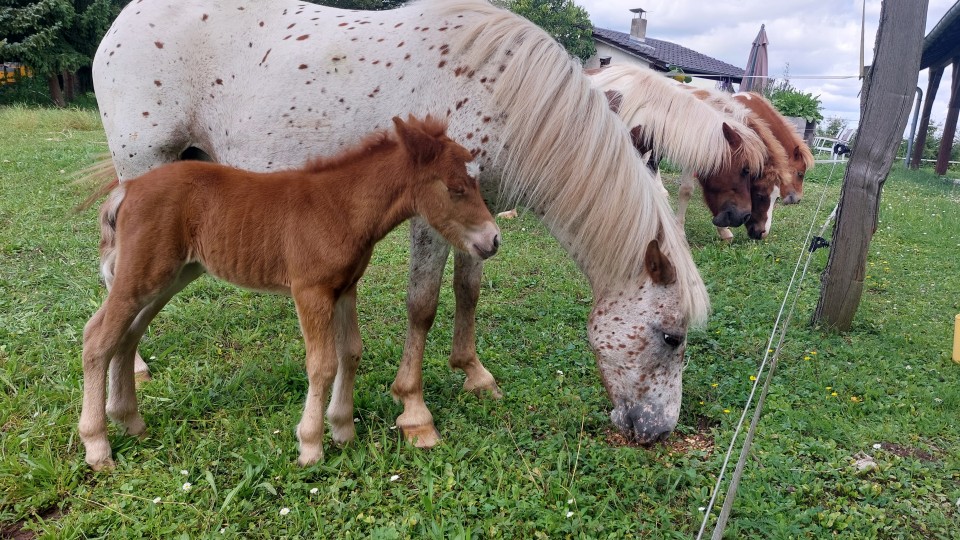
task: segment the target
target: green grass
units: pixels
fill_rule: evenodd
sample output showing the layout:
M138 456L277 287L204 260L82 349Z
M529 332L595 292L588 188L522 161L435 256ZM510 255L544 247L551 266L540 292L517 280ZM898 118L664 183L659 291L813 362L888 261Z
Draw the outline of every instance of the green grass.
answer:
M89 164L106 148L95 112L0 107L0 411L0 525L4 535L31 530L45 537L221 537L229 537L434 538L620 537L689 538L695 533L759 361L821 192L827 191L823 219L838 197L841 174L822 165L808 180L803 204L777 208L772 236L761 244L746 239L741 229L733 245L719 244L701 203L690 205L687 232L712 298L715 312L706 330L690 334L681 422L671 444L648 449L611 445L607 400L584 334L591 298L586 282L549 234L529 215L503 223L504 250L487 264L478 316L478 349L506 395L501 401L480 400L461 391L462 375L446 368L452 323L453 294L446 286L425 359L426 398L445 441L431 452L411 448L391 426L400 409L389 396L405 333L406 227L401 227L380 245L360 290L360 316L365 348L356 388L358 439L343 449L328 443L322 464L298 469L295 431L304 399L303 349L291 300L243 291L204 277L180 294L153 324L140 350L152 358L153 379L138 391L150 435L143 441L110 432L117 469L94 474L85 466L76 428L81 394L80 331L105 294L98 277L96 212L70 213L86 193L70 182L70 173ZM828 250L815 252L728 528L728 538L950 538L955 536L960 495L960 366L949 359L954 314L960 313L960 187L923 172L896 171L885 185L879 226L871 247L867 285L852 331L838 336L808 326ZM862 452L873 457L878 468L859 473L853 463Z

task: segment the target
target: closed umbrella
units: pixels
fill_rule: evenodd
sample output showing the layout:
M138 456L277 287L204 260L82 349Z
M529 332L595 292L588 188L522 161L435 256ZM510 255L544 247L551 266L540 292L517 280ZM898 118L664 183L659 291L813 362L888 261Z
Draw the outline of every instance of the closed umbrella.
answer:
M740 86L740 91L753 91L762 92L767 80L768 68L768 39L765 30L765 25L761 25L761 29L753 42L747 62L744 78Z

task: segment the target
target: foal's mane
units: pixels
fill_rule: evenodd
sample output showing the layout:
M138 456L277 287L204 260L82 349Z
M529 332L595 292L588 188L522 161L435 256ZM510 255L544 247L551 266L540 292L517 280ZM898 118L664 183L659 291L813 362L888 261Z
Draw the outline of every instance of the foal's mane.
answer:
M804 165L805 170L812 169L815 164L814 157L807 144L796 130L791 126L786 124L786 120L776 110L763 96L754 92L745 92L744 94L750 99L758 100L770 113L771 118L766 119L768 123L777 122L784 124L780 131L786 134L791 138L793 145L799 147L800 151L800 157ZM793 148L785 148L788 158L793 151Z
M640 133L646 145L665 155L676 164L709 175L729 165L733 156L758 171L764 163L766 148L757 135L740 121L726 116L716 109L694 97L662 74L649 69L630 65L617 65L605 68L590 76L592 84L597 88L616 91L622 96L618 114L628 127L642 126ZM730 146L723 135L721 126L725 122L743 141L735 156L730 155Z
M455 60L466 66L496 65L500 72L493 90L493 101L504 114L499 162L503 165L502 189L507 197L543 212L545 222L569 231L570 250L598 292L609 286L639 281L644 275L644 256L648 241L658 238L662 250L676 267L682 308L692 326L704 323L709 311L708 294L666 198L660 193L648 168L639 159L624 124L614 115L601 91L593 90L579 63L539 27L512 13L478 0L443 1L427 0L417 5L457 25L465 13L472 16L451 45Z
M320 156L308 160L301 170L307 173L318 173L333 170L358 161L368 159L373 155L393 150L399 145L393 130L379 130L368 135L358 143L332 156Z

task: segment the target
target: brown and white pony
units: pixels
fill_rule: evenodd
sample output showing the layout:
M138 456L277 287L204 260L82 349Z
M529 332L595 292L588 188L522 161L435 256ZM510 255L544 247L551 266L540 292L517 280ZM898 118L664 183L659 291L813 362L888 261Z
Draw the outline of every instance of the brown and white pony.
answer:
M113 466L105 416L117 422L130 434L141 435L147 427L138 410L134 379L134 354L147 325L176 293L205 272L246 288L293 296L306 346L306 368L309 384L303 416L297 428L301 466L323 459L323 409L332 384L333 393L327 413L334 441L343 442L354 438L353 387L362 347L354 308L357 283L368 264L375 244L403 220L418 214L457 248L481 259L494 255L499 245L499 231L466 164L473 159L470 151L446 137L445 124L433 119L404 121L394 116L395 135L384 130L332 158L313 160L301 169L270 173L255 173L209 163L186 161L163 166L122 184L115 180L100 213L102 273L110 293L85 327L83 350L84 393L78 431L86 449L86 462L94 469ZM109 400L103 395L109 368Z
M780 197L784 204L794 204L801 201L803 193L803 182L806 172L814 166L814 157L807 144L793 127L771 103L761 95L753 92L741 92L733 95L733 99L740 103L766 122L774 136L785 150L792 173L784 181L780 187Z
M697 98L661 73L640 66L616 65L597 70L587 70L592 85L606 93L612 108L629 128L635 147L643 154L653 150L652 167L655 171L660 158L666 158L692 176L696 174L702 186L705 201L714 216L714 225L726 227L742 225L751 214L752 205L750 187L753 178L759 175L767 158L766 146L757 134L740 120L729 116Z

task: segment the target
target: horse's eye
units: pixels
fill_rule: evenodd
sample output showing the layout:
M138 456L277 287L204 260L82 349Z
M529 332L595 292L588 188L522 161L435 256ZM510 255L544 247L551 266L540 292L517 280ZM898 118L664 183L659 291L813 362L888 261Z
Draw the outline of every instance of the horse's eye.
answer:
M461 186L456 186L458 187L448 187L448 191L451 196L463 196L465 193L465 188Z
M742 170L741 175L744 176L748 176L750 175L750 171L749 168L744 167Z
M803 178L804 177L804 173L798 171L797 174L800 178Z
M663 338L664 342L671 347L675 348L679 346L683 343L685 336L681 335L675 335L667 333L663 333Z

